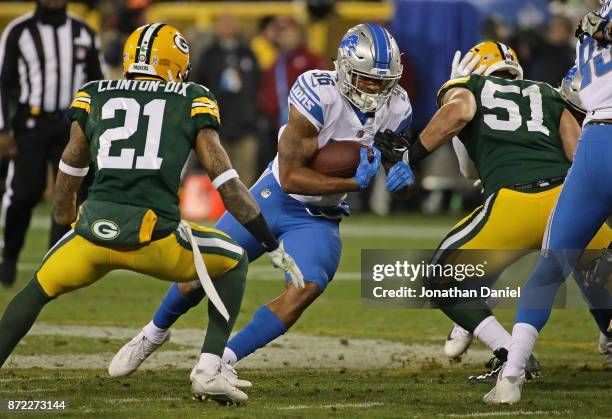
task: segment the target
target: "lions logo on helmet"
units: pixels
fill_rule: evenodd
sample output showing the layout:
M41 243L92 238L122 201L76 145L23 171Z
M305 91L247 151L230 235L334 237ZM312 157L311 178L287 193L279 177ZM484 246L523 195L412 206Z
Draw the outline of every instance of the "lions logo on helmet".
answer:
M474 67L477 68L483 65L487 67L483 74L487 76L499 71L507 71L519 80L523 79L523 70L519 62L517 55L513 49L500 42L488 41L480 43L470 49L470 52L481 55L481 61Z
M338 85L341 93L346 99L363 112L374 112L382 107L388 100L393 89L397 84L401 76L403 68L401 64L399 49L394 39L387 30L378 25L372 24L360 24L348 30L340 42L337 54L337 58L334 63L338 77ZM360 78L376 81L378 87L376 92L367 92L360 88Z
M359 36L355 34L353 34L343 39L340 44L340 48L342 48L346 49L346 53L350 56L354 52L356 52L357 45L359 40Z
M190 67L189 47L183 35L175 28L169 25L161 23L154 23L137 28L127 39L124 47L123 60L124 73L126 77L139 75L156 77L167 81L182 82L187 80Z

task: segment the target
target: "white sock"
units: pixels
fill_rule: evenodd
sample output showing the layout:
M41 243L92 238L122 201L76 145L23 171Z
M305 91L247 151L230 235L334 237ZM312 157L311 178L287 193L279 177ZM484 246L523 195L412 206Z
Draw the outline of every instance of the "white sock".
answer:
M480 323L474 330L474 336L475 336L493 351L503 347L504 348L509 349L512 339L512 337L498 321L494 316L489 316Z
M210 375L214 375L218 373L220 368L221 358L217 355L212 354L208 353L202 353L198 362L196 369L199 370L203 370L206 374Z
M163 342L168 333L168 329L162 329L158 327L151 320L143 329L145 336L151 341L158 344Z
M225 347L225 348L222 359L225 362L233 366L238 362L237 356L236 355L233 350L227 347Z
M532 352L539 333L535 327L527 323L516 323L513 328L512 339L507 362L503 370L502 378L511 377L518 377L522 375L528 360Z

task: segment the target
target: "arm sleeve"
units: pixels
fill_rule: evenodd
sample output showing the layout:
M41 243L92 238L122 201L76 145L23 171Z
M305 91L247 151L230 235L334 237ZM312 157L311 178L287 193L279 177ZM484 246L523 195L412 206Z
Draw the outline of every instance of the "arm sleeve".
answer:
M197 84L193 84L195 93L191 103L191 112L190 116L195 128L196 133L203 129L208 128L218 130L220 127L220 111L216 100L212 93L209 90L202 86Z
M75 95L71 104L70 109L70 120L79 124L84 133L86 129L87 120L91 110L91 94L88 87L92 85L90 82L81 88Z
M0 40L0 132L10 130L10 107L12 102L14 102L14 94L15 88L18 84L18 75L17 66L19 53L17 40L15 31L11 29L4 31Z
M310 71L299 76L290 90L288 101L289 105L293 105L295 109L303 115L319 130L323 127L324 121L324 114L320 95L318 90L318 86L314 86Z

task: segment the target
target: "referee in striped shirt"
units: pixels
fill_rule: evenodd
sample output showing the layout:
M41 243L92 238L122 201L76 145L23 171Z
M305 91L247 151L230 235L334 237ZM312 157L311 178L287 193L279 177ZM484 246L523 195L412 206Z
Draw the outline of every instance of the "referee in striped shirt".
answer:
M4 244L0 274L0 282L6 286L12 285L15 280L17 262L31 218L32 209L40 199L45 189L48 162L56 172L62 152L68 142L70 126L68 112L73 94L87 81L103 79L99 49L99 42L93 30L84 22L66 12L67 0L37 0L35 11L21 16L9 23L0 37L0 152L2 160L9 160L4 194L2 200L2 224L4 228ZM68 226L59 226L52 221L50 245L54 243L68 230Z

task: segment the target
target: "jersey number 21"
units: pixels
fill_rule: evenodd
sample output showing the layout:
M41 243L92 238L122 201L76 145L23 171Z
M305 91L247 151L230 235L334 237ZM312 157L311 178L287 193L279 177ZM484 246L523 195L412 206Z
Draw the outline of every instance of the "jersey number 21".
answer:
M166 101L161 99L153 99L144 106L142 114L148 117L144 154L136 157L134 162L135 148L123 148L118 156L110 156L109 152L113 141L126 140L137 132L140 118L141 106L134 98L112 98L105 103L101 110L101 119L114 119L116 110L125 110L125 116L124 125L122 126L105 130L99 137L99 148L97 158L98 169L140 169L159 170L164 159L158 156L164 110Z

